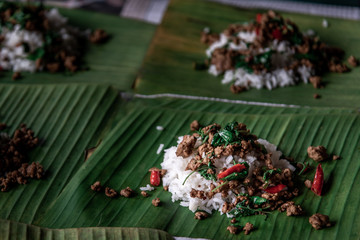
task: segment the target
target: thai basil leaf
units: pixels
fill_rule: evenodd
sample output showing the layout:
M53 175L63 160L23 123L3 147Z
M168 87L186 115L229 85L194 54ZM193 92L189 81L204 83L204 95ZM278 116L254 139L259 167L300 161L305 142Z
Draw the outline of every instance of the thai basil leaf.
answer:
M207 180L211 180L216 181L215 168L211 163L210 161L208 164L208 165L203 166L202 168L198 170L199 174ZM208 169L212 169L214 173L215 174L212 174L208 173Z
M303 41L301 33L295 33L291 36L290 41L291 42L296 45L301 45Z
M230 131L223 129L225 130L219 131L218 135L219 133L219 135L223 140L224 141L227 143L233 142L235 139L234 133Z
M221 179L229 181L234 180L242 179L247 177L248 173L248 171L246 170L244 170L240 172L235 172Z
M245 69L248 73L253 73L253 69L250 67L249 63L244 60L243 61L240 57L239 59L235 61L235 67L237 68L241 68Z
M233 121L233 122L226 124L227 125L223 128L226 130L230 131L234 131L236 127L237 125L238 127L238 122L237 121Z
M28 55L28 59L30 60L34 60L33 61L37 59L42 58L45 54L45 49L42 47L38 48L33 52L34 53Z
M250 198L253 204L256 205L260 205L267 202L267 199L257 196L254 196Z
M221 130L214 134L211 144L215 147L222 145L228 146L226 145L240 144L242 140L250 140L253 146L255 144L252 138L248 133L248 131L240 130L238 130L237 125L238 127L238 122L234 121L229 123Z
M200 130L196 131L197 135L198 133L201 138L203 143L205 143L208 139L209 136L204 134L205 133L201 130L203 129L198 129Z
M219 133L215 133L212 140L211 145L216 146L214 147L224 144L223 140L220 135Z
M268 51L262 54L256 55L254 58L254 63L257 64L263 64L265 68L269 69L271 66L271 58L273 51L271 50L269 51Z
M314 62L318 61L318 57L315 54L311 53L302 54L296 53L298 54L294 54L294 58L299 59L307 59L313 62Z
M27 14L22 11L16 11L11 17L11 19L15 20L16 22L17 23L21 25L21 27L25 27L26 21L31 18L30 14Z
M281 173L281 170L279 169L270 169L272 170L268 170L264 173L263 178L264 181L268 181L271 175L275 173Z
M229 214L233 215L236 219L237 218L254 215L257 212L261 212L264 210L261 208L252 208L248 205L246 205L245 200L236 205L235 208L230 211L229 210Z

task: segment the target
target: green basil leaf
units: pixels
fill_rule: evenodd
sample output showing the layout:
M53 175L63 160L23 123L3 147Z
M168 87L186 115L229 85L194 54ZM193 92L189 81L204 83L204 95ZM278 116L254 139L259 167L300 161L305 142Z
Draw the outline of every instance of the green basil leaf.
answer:
M242 179L247 177L248 173L248 171L246 170L241 171L243 172L235 172L223 178L223 180L227 180L228 181Z
M264 173L263 178L263 180L268 181L272 174L273 175L275 173L281 173L281 170L279 169L270 169L272 170L268 170Z
M216 172L215 168L211 163L210 161L208 164L209 165L204 165L199 171L198 169L199 174L207 180L211 180L215 181L217 180L216 177L215 172ZM208 173L208 169L212 169L214 173L215 174L212 174Z
M251 200L254 205L260 205L267 202L267 199L257 196L253 196L252 198L251 196Z
M39 47L41 48L37 48L32 54L29 54L27 58L30 60L34 60L33 61L37 59L42 58L45 54L45 49L43 47Z

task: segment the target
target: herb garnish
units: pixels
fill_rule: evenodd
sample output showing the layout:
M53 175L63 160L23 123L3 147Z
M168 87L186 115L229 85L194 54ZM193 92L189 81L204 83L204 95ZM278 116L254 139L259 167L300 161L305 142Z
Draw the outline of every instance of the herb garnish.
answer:
M247 196L249 200L244 200L238 203L229 213L230 214L234 216L234 218L239 218L247 216L255 215L257 213L263 213L267 214L268 212L263 211L269 207L262 208L258 207L254 207L254 205L259 205L263 204L267 202L267 199L257 196Z
M198 133L202 141L202 143L208 142L207 141L209 137L207 133L206 135L203 131L203 128L200 128L197 132L196 130L197 135Z
M182 185L184 185L187 180L193 173L198 172L199 172L199 174L207 180L211 180L216 181L215 170L216 172L215 167L210 161L207 165L203 165L198 168L190 173L185 179ZM212 174L208 173L209 168L210 169L213 170L214 174Z
M248 56L242 54L238 56L237 57L235 60L235 67L237 68L241 68L245 69L248 73L253 73L254 69L250 66L255 65L257 65L262 64L265 68L269 70L271 67L271 58L272 54L274 51L272 50L270 50L266 52L261 54L255 55L254 56L249 58Z
M212 190L212 192L213 192L220 188L224 185L228 183L229 181L242 179L246 177L248 175L248 171L249 167L248 163L244 162L237 164L229 168L223 172L218 174L217 178L224 182L222 183Z
M269 183L270 178L273 174L280 173L281 173L281 169L269 169L271 170L267 170L264 174L263 176L264 184L265 182L264 188L268 188L267 187Z
M215 166L210 162L206 165L202 165L206 167L202 167L199 171L199 169L197 169L199 173L199 174L207 180L211 180L216 181L215 170L216 172ZM213 172L213 174L208 173L208 171L210 168Z
M248 131L240 130L236 127L238 127L238 122L234 121L234 122L229 123L221 130L214 134L214 136L212 140L211 145L215 147L222 145L228 146L226 145L241 144L242 139L243 140L252 140L252 136L251 134L250 136Z

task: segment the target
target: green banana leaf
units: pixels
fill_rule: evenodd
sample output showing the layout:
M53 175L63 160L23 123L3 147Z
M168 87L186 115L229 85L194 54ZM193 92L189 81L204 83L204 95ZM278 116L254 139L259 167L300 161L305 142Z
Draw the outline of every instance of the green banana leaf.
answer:
M158 240L173 239L170 235L163 231L153 229L133 228L101 228L97 227L91 228L63 229L55 229L41 228L36 226L4 220L0 220L0 239L6 239L11 240L20 239L43 240L41 239L52 240L74 240L72 239L81 240L97 239L126 240L141 240L154 239Z
M229 89L230 85L221 85L221 77L215 77L204 71L195 71L192 67L192 62L203 62L206 57L205 52L206 46L200 42L200 34L204 27L208 27L215 32L220 32L232 23L254 20L256 13L267 11L262 9L258 10L241 9L206 1L184 0L171 0L162 22L158 28L146 56L141 73L135 84L135 91L142 94L173 93L189 95L213 97L251 101L301 105L305 106L332 107L344 107L354 109L360 107L360 88L359 81L360 67L353 68L351 72L342 74L332 73L324 75L323 80L326 85L325 89L314 89L311 84L300 84L296 86L274 89L270 91L266 89L254 89L238 94L232 94ZM297 23L301 30L313 29L319 35L321 40L330 45L339 47L345 50L346 58L351 55L360 57L360 21L355 21L331 18L327 18L330 28L323 28L321 23L324 17L280 12L283 16ZM315 93L321 94L320 100L312 98Z
M202 111L216 113L257 114L282 114L305 113L309 114L328 113L326 114L335 113L354 113L359 112L355 109L348 108L320 107L302 107L298 105L274 104L265 104L261 102L245 102L234 100L229 100L221 101L221 99L213 100L209 105L209 100L199 99L192 99L172 97L156 97L145 95L126 93L126 97L133 100L131 102L141 102L145 106L161 106L166 108L182 110Z
M135 21L78 10L60 10L75 24L81 27L103 28L113 34L113 38L105 45L90 47L86 60L91 70L72 75L40 73L26 75L24 79L14 82L9 80L10 74L1 77L0 92L0 121L9 124L11 133L20 123L26 123L41 140L41 145L31 152L30 159L41 163L47 171L45 180L32 180L28 185L17 186L9 192L0 192L0 239L171 239L170 235L220 239L252 238L257 239L359 239L359 189L360 121L358 111L358 85L347 85L356 81L357 68L339 80L338 75L328 75L325 79L329 86L318 91L324 97L316 101L311 98L315 91L309 84L271 91L263 90L252 90L242 95L231 95L226 87L220 85L219 80L210 76L205 72L193 72L190 65L193 60L202 61L205 47L198 41L199 32L206 25L217 31L237 19L245 20L252 18L257 11L245 11L216 4L185 0L171 2L163 24L159 27L146 57L141 77L135 83L135 91L144 94L168 92L233 99L237 101L218 99L209 101L202 98L184 99L177 95L159 97L129 93L154 30L155 26ZM278 145L281 151L301 162L310 161L313 168L316 164L307 158L306 149L308 145L324 145L330 153L341 155L341 160L323 162L326 182L325 193L320 198L300 184L302 194L294 200L304 207L306 214L300 217L288 217L283 213L273 212L266 221L263 216L245 217L241 223L251 222L258 228L248 236L232 236L226 230L229 220L215 212L211 218L201 221L195 220L192 212L171 201L171 194L159 187L145 199L140 194L139 188L149 183L149 168L160 165L163 154L155 154L161 142L167 148L176 144L177 137L189 133L189 124L194 118L205 124L215 122L223 124L233 120L246 123L256 135ZM330 29L321 29L321 18L296 15L291 15L295 21L314 28L322 37L329 37L329 43L354 50L351 54L359 53L357 30L349 31L349 22L356 26L358 22L330 19ZM117 190L130 186L138 193L134 198L109 199L102 194L91 191L89 186L97 180ZM319 231L314 230L308 222L308 217L316 212L329 215L335 226ZM99 145L90 158L85 161L84 150ZM160 207L152 207L151 200L158 196L162 202ZM190 23L194 26L183 32L182 27ZM304 176L309 179L313 178L314 170ZM175 41L177 49L171 50L170 45ZM194 90L190 82L202 87ZM165 127L163 131L155 130L158 125ZM164 34L171 39L167 42L160 34ZM335 36L331 33L335 29L341 33ZM346 34L347 40L337 43ZM129 92L119 94L118 88ZM261 102L279 103L270 105ZM180 25L173 20L178 19Z
M84 65L89 67L89 71L81 71L74 73L33 73L23 73L23 78L16 81L11 80L12 73L8 72L0 75L0 83L24 84L43 83L49 84L60 83L93 83L110 84L122 90L130 90L136 77L156 27L157 26L136 20L121 18L118 16L114 16L82 10L64 9L60 9L60 13L67 17L72 25L79 27L81 29L90 29L94 30L100 28L108 32L112 36L108 42L99 45L89 44L88 49L84 57Z
M294 200L303 206L306 212L304 216L296 217L287 217L285 213L273 212L265 222L264 216L253 216L244 218L241 224L251 221L258 229L248 237L255 239L335 239L340 237L344 239L359 238L359 222L355 217L360 213L358 200L359 190L359 172L360 164L357 160L360 154L359 143L360 118L357 113L334 112L330 113L320 112L316 114L301 110L297 113L287 113L287 109L273 108L272 113L254 114L251 109L238 114L235 109L230 114L232 105L223 104L224 108L228 109L228 113L219 113L179 109L175 110L159 105L155 107L147 106L144 100L138 99L123 106L129 110L109 135L105 138L96 151L79 169L64 189L46 211L35 219L33 223L40 226L55 228L65 228L101 226L144 227L164 230L175 236L200 237L214 239L236 239L240 237L231 235L226 229L230 221L225 217L215 213L210 218L200 221L194 219L194 214L186 208L180 206L178 202L171 202L171 194L159 187L147 198L143 198L138 188L149 183L149 168L161 165L163 154L157 155L156 151L161 143L167 148L175 145L178 136L190 133L189 126L192 120L197 119L203 124L217 122L222 124L235 120L245 123L258 137L266 139L275 144L287 155L293 157L298 161L309 161L315 169L316 163L308 159L306 150L309 145L325 145L329 152L342 156L341 160L335 161L330 160L322 164L325 172L326 190L322 197L317 196L303 186L302 181L313 178L314 170L301 178L299 183L301 195ZM119 190L128 186L137 192L136 197L111 199L100 193L94 193L89 186L98 179L102 184ZM333 227L319 231L314 230L308 222L308 217L317 212L329 215L334 224ZM158 197L163 201L160 207L152 207L151 200ZM157 125L164 126L164 131L155 130ZM214 103L202 101L209 108Z
M204 124L213 122L224 123L234 120L244 122L258 136L278 145L283 152L299 161L307 160L306 146L323 144L330 152L342 156L341 160L323 163L327 185L327 189L323 197L317 197L307 189L301 187L302 194L294 200L303 206L306 212L304 217L286 217L284 213L273 212L265 222L263 216L256 216L245 218L243 223L250 221L259 229L252 233L249 237L270 239L282 236L297 239L326 238L335 239L337 235L345 238L359 238L358 228L360 223L354 220L359 213L358 193L359 185L359 162L354 160L359 158L359 135L360 121L358 113L342 109L317 109L252 106L229 103L216 103L202 100L194 101L178 99L142 99L135 95L134 99L119 99L117 91L110 87L95 85L24 85L18 86L4 85L0 86L0 111L1 121L8 123L13 129L22 122L27 123L44 142L30 154L31 161L40 161L47 170L47 177L41 181L33 180L28 185L16 187L9 192L0 193L0 218L47 228L56 228L102 227L98 231L103 232L108 227L127 227L159 229L176 236L204 237L213 239L238 238L229 234L225 229L229 223L227 218L216 213L210 218L203 221L193 220L193 213L171 201L171 195L160 187L147 198L143 198L139 193L139 187L149 183L148 169L161 163L163 154L157 155L156 150L161 143L165 144L165 148L175 145L178 136L189 133L189 123L195 118ZM91 191L89 186L98 179L104 184L119 190L129 185L138 193L134 198L109 199L102 194ZM335 224L332 228L316 232L308 223L308 217L315 212L327 213ZM84 163L83 150L97 145L101 138L101 143L92 156ZM158 196L162 201L162 205L157 208L151 205L151 200ZM5 235L9 229L9 223L2 221L0 226ZM12 228L9 234L13 237L22 232ZM79 230L79 237L86 237L89 230ZM163 131L155 130L158 125L165 126ZM76 231L66 229L53 232L67 232ZM311 180L314 171L305 176Z
M112 112L116 109L114 105L118 95L117 91L109 87L93 85L23 85L19 86L7 85L0 85L0 121L10 126L9 132L11 133L23 122L34 131L36 136L40 138L40 145L30 153L30 159L41 163L46 171L45 179L40 181L33 180L27 185L20 185L8 192L0 193L0 219L10 219L21 222L30 223L35 219L37 214L41 214L63 189L78 169L84 164L84 150L97 144L106 133L106 125L111 126L111 122L114 118Z

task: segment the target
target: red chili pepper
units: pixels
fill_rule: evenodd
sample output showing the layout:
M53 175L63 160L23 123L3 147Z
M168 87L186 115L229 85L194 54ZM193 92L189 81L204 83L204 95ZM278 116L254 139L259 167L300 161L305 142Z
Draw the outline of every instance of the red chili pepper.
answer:
M323 171L321 164L320 163L317 167L313 182L311 189L316 195L321 196L322 189L324 180L324 176Z
M246 166L242 164L237 164L229 168L223 172L218 174L217 178L220 179L221 179L235 172L241 172L241 171L246 169Z
M257 14L256 15L256 22L261 23L262 16L263 15L259 13Z
M160 184L160 171L154 170L151 171L150 180L150 184L154 186L159 186Z
M278 29L274 29L272 32L272 36L273 38L278 40L282 40L282 34L280 30Z
M272 194L277 193L281 191L288 186L284 185L285 184L278 184L278 185L271 187L267 187L269 188L264 189L265 192L270 193Z

